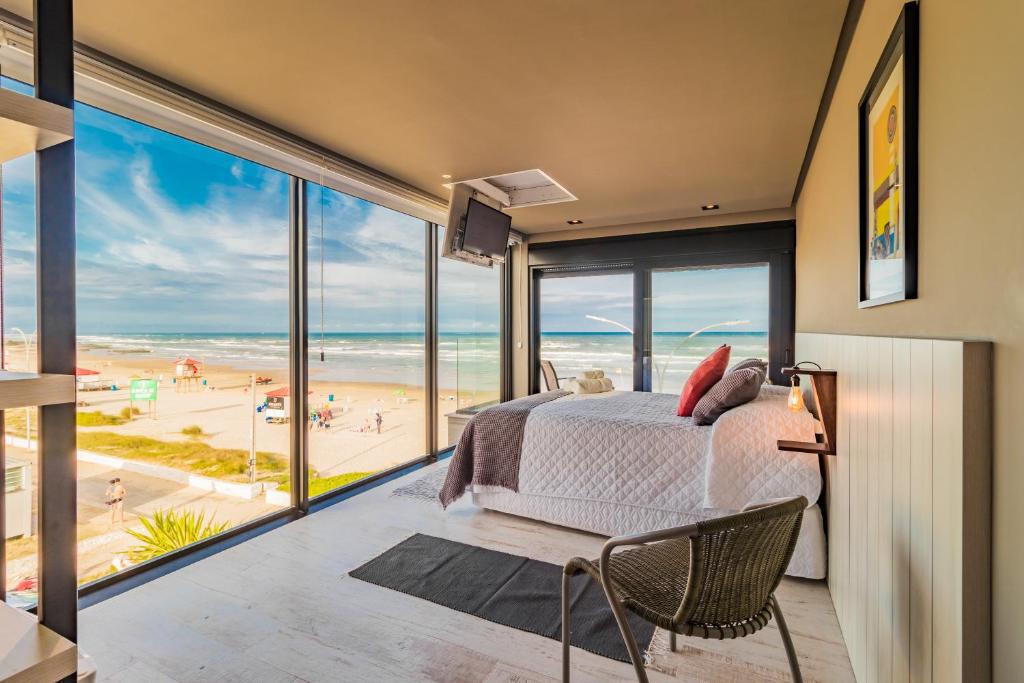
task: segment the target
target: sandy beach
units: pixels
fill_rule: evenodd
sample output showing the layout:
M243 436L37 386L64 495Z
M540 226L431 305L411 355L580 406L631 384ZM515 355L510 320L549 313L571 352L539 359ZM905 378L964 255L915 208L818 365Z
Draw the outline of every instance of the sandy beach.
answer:
M265 414L253 411L252 375L268 377L273 381L256 386L255 405L263 404L266 392L287 386L287 369L273 370L263 366L253 371L222 364L204 364L201 381L176 383L174 360L140 352L127 354L80 347L77 366L95 371L103 389L78 392L78 412L118 417L130 406L128 387L135 378L156 380L158 385L156 404L135 403L141 413L125 423L78 427L81 448L82 435L104 431L127 437L136 436L185 445L198 441L218 449L249 449L254 430L256 450L276 455L287 470L289 424L266 421ZM373 472L406 462L427 452L423 387L393 383L352 382L318 379L311 368L309 405L314 411L329 405L334 416L329 428L314 427L310 433L309 462L315 476L328 477L356 472ZM124 551L136 543L121 527L141 529L141 518L166 509L198 511L233 526L281 508L260 496L249 500L206 490L166 478L79 458L79 549L80 577L85 581L109 573ZM9 567L10 587L35 573L35 536L12 541L13 563ZM9 457L31 462L36 473L38 452L24 448L24 417L20 411L7 422ZM479 402L480 394L456 395L455 390L439 390L440 413L438 431L442 443L447 443L447 412ZM112 523L104 498L109 479L119 476L128 490L125 502L125 524ZM8 346L8 369L25 370L25 352L16 344ZM227 480L246 481L245 474L226 476ZM202 435L187 435L183 430L198 427ZM271 474L257 471L258 479L273 478ZM378 411L382 417L379 434L375 420ZM33 439L37 417L32 415Z
M158 397L151 413L149 404L136 404L142 413L124 425L78 428L82 430L111 431L169 441L189 441L182 430L196 425L203 430L205 443L218 448L249 448L253 424L253 397L250 391L250 374L271 378L271 383L257 385L255 401L261 405L267 392L287 386L287 368L250 372L222 365L204 365L203 381L176 383L173 360L135 356L119 358L107 354L84 351L79 355L79 366L100 372L101 379L119 388L79 392L79 410L118 414L129 406L128 385L133 377L158 380ZM363 383L317 380L311 371L309 404L313 411L329 405L334 416L329 429L314 427L310 435L309 464L320 477L384 469L426 453L423 387L386 383ZM255 449L288 457L288 424L267 422L262 413L255 416ZM442 440L448 435L445 415L459 404L452 389L439 391L441 414L438 427ZM376 412L382 416L380 434L377 430Z

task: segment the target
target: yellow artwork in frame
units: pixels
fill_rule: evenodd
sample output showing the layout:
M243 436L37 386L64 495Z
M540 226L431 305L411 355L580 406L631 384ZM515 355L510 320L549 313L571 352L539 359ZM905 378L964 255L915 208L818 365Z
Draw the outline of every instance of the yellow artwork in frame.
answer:
M916 298L917 266L917 125L918 108L917 67L918 28L916 3L906 3L859 105L860 135L860 308Z

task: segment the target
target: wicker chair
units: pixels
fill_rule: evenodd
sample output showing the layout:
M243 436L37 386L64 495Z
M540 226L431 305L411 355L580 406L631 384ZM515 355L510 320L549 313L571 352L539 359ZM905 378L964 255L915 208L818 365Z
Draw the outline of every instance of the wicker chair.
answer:
M648 682L641 653L626 620L624 608L670 632L670 647L675 652L677 634L716 639L745 637L765 627L772 617L776 617L794 681L802 681L796 654L780 606L774 594L792 557L807 501L803 496L776 503L754 506L733 515L666 530L612 538L604 546L599 561L574 558L564 566L562 585L563 682L570 681L570 640L569 587L571 577L584 572L602 585L640 682ZM621 546L638 546L615 554L611 551Z

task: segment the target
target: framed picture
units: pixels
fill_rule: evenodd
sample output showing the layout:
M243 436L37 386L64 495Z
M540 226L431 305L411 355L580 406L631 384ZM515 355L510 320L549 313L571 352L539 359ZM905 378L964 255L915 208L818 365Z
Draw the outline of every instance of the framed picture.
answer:
M917 298L918 111L919 35L918 4L910 1L904 6L859 104L859 221L860 281L859 306L863 308Z

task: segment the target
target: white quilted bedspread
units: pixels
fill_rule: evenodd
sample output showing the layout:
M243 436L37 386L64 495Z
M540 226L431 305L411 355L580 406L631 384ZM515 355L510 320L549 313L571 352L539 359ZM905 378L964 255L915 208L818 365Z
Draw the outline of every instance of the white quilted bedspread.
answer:
M813 442L815 438L815 418L807 411L795 413L788 409L785 389L766 387L754 401L727 411L713 424L704 491L704 507L737 510L754 501L802 495L813 505L817 501L822 484L817 455L813 454L778 451L777 439Z
M768 390L753 402L727 412L711 427L695 425L692 419L675 416L679 396L641 392L618 392L591 397L568 397L544 404L531 411L525 430L519 476L519 493L607 503L676 512L695 512L707 509L736 510L753 501L803 494L813 505L822 485L815 455L780 453L775 448L777 439L813 440L814 420L810 413L794 414L786 408L784 393Z

